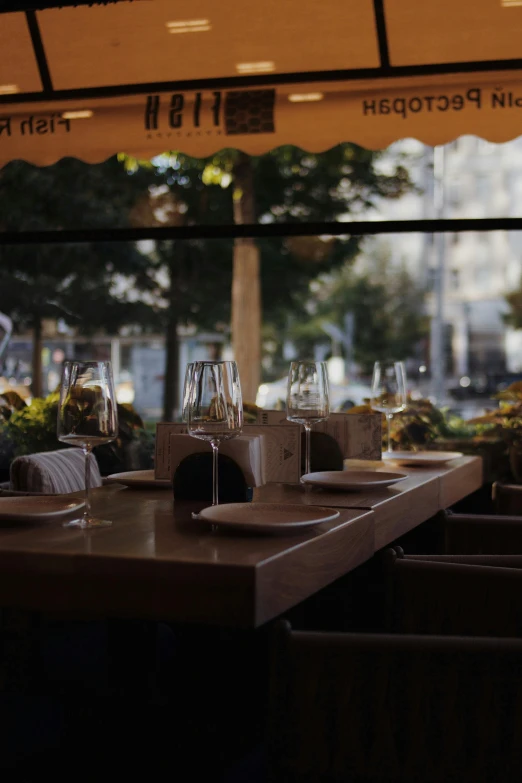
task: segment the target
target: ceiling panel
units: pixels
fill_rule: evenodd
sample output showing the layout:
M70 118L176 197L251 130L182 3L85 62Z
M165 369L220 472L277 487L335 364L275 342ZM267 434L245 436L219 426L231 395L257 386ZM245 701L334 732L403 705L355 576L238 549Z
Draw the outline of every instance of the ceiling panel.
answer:
M506 59L522 58L522 2L515 0L440 0L422 3L417 0L384 0L385 13L391 64L395 66Z
M5 94L9 92L25 92L40 91L42 87L37 64L26 20L25 14L21 13L3 14L0 18L0 94Z
M379 62L372 2L368 0L325 0L307 3L302 0L223 0L219 3L214 0L152 0L148 2L111 5L104 7L84 7L37 12L54 88L59 89L233 76L251 73L279 73L336 69L377 67Z

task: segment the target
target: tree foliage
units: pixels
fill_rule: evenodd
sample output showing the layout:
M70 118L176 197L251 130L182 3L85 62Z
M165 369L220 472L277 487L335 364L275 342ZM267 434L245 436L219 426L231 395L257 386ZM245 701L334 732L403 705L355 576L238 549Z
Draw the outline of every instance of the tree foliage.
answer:
M427 321L424 311L425 291L417 285L405 267L394 268L385 258L360 272L347 263L338 271L318 279L313 288L312 295L302 304L309 317L294 323L290 334L299 350L309 356L316 342L325 342L326 333L323 325L331 323L343 330L345 316L350 313L354 318L353 358L365 374L371 373L374 362L387 357L402 360L412 356L418 343L427 333Z
M0 230L21 231L70 228L85 229L167 225L214 225L233 222L234 187L231 172L237 151L227 150L202 161L179 153L165 155L146 165L114 158L94 166L67 158L42 169L16 160L0 171ZM157 247L157 254L144 255L131 243L25 245L0 248L0 308L13 314L19 327L24 327L36 310L43 317L61 316L72 324L112 330L125 321L147 323L147 313L126 295L134 281L150 295L142 299L150 304L157 285L157 269L169 256L180 307L187 307L182 319L191 318L198 327L200 316L207 326L210 311L222 322L228 318L228 297L220 295L221 311L217 313L216 283L231 281L231 241L170 242ZM380 174L376 165L380 155L346 143L321 154L311 154L287 145L254 159L255 187L258 217L263 222L333 221L362 211L380 197L396 198L412 187L405 169L400 163L390 174ZM360 239L348 236L339 239L303 238L273 239L260 242L262 257L262 288L265 319L284 319L288 309L300 305L300 298L316 276L356 256ZM195 306L187 303L186 288L191 275L198 275L198 286L190 285L190 298L196 298ZM128 285L116 287L113 283L118 276L127 278ZM189 277L180 267L191 266ZM191 248L187 254L180 249L185 245Z
M146 250L132 243L25 245L0 247L0 309L11 315L19 330L45 318L63 318L68 324L83 330L115 332L123 325L174 331L181 325L207 329L226 328L229 319L233 245L232 241L172 240L156 242ZM241 196L233 175L240 152L227 150L201 161L179 153L169 153L145 164L121 156L93 166L69 158L42 169L16 160L0 171L0 230L78 229L168 225L215 225L234 222L234 204ZM383 172L379 166L381 155L350 144L342 144L322 154L312 154L288 145L253 159L255 200L258 220L266 223L350 220L350 216L360 214L380 198L398 198L412 187L407 171L398 161ZM261 261L261 285L264 321L283 330L290 314L300 312L313 280L352 261L360 250L360 238L347 235L341 238L323 237L278 238L260 241Z
M62 318L72 326L81 327L82 331L101 329L114 332L123 324L141 322L147 318L148 310L125 296L119 283L124 276L131 280L142 274L147 262L132 243L112 243L108 242L1 246L0 251L0 310L10 314L18 330L33 326L35 319ZM93 166L71 159L65 159L50 167L40 168L16 160L0 171L0 229L13 231L110 228L128 225L128 217L139 192L147 185L141 177L133 181L115 159Z
M519 288L509 293L505 297L506 301L509 306L509 311L505 316L505 321L515 329L522 329L522 281Z
M386 174L378 167L383 153L370 151L352 144L341 144L323 153L312 154L290 145L280 147L264 155L253 158L255 197L258 221L264 223L304 223L341 220L360 215L381 198L399 198L414 187L401 160L392 161ZM360 248L360 238L350 236L348 223L345 237L293 237L258 240L261 253L261 285L264 322L284 325L289 313L300 311L302 298L308 291L310 283L320 274L341 266L356 256ZM239 152L227 149L205 160L197 160L180 153L170 153L156 159L153 165L126 158L126 170L162 177L175 200L184 206L184 225L233 223L233 202L240 197L232 175ZM229 279L232 256L232 243L222 242L222 250L214 262L214 276L225 274Z

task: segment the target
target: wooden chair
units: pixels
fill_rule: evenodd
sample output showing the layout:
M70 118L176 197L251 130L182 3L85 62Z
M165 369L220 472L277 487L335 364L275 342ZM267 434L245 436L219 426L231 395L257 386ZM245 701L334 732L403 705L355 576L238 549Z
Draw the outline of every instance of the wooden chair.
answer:
M464 555L484 555L488 554L497 555L507 554L511 555L522 554L522 516L490 515L456 514L446 511L443 518L445 547L445 554Z
M431 554L426 555L422 554L408 554L403 556L409 560L417 560L450 564L475 565L511 568L522 568L522 555L518 554L510 555L474 554L470 555L466 554L451 554L447 555ZM399 547L392 547L397 551Z
M442 513L445 543L444 550L446 554L464 555L495 554L522 554L522 485L510 485L494 482L492 492L495 514L470 514L454 513L450 510Z
M513 560L498 567L498 560L487 562L461 562L461 558L443 559L437 556L406 557L400 549L386 551L385 559L388 576L387 603L387 626L389 630L400 633L464 635L510 637L522 637L522 570L519 565L513 567Z
M273 660L268 728L268 779L277 783L447 783L519 782L522 778L522 640L498 639L294 632L286 622L278 628Z
M492 487L492 497L495 513L505 515L522 515L522 485L504 484L500 482L495 482Z

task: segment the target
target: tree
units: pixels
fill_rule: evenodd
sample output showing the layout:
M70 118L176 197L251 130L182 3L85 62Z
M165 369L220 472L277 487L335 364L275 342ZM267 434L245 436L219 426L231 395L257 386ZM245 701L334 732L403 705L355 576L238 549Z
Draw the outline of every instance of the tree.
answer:
M172 420L178 411L179 367L179 331L181 326L227 332L230 319L230 303L232 242L228 240L163 240L153 242L147 252L148 264L143 275L136 278L136 289L142 288L154 297L156 321L166 337L166 353L163 416L164 420ZM134 206L130 218L133 225L143 227L191 225L198 222L211 224L231 220L231 207L218 184L204 184L202 177L204 163L179 155L173 160L166 157L155 166L140 164L130 157L124 160L129 172L148 172L151 183L156 182L159 172L164 182L160 185L151 185Z
M178 327L192 325L213 329L218 321L226 323L230 319L231 241L216 248L216 242L155 242L153 252L144 252L134 243L77 244L0 247L0 308L14 316L18 330L31 327L35 336L33 355L33 394L41 392L41 341L42 319L62 318L68 325L92 332L99 329L114 333L123 325L133 325L140 330L164 331L166 338L165 395L164 418L172 418L177 405L178 365ZM187 222L232 222L232 207L228 199L214 199L212 194L223 189L203 184L201 176L205 164L190 159L190 178L185 173L189 159L179 159L168 166L124 166L121 160L113 158L103 164L91 167L78 161L62 160L54 166L41 169L22 163L12 163L0 173L0 230L15 230L172 225L181 225ZM216 259L225 254L226 262L220 274L216 274Z
M113 333L123 324L150 324L150 309L140 302L133 302L127 295L117 291L117 282L126 277L130 281L142 275L147 262L133 244L98 243L90 244L21 245L0 247L0 309L12 316L17 330L29 328L33 329L33 396L40 396L42 391L42 320L62 318L70 325L91 333L100 328ZM114 227L128 225L127 216L138 194L146 186L142 178L131 179L115 158L94 167L71 159L65 159L51 167L40 168L18 161L11 163L0 172L0 230L24 231L42 229Z
M408 174L401 161L394 161L388 172L379 171L378 164L381 154L350 144L342 144L324 153L312 154L291 146L284 146L256 158L251 158L236 150L224 150L205 161L202 173L200 162L172 152L169 157L176 178L181 167L184 177L200 179L205 185L222 185L222 197L232 198L235 223L337 221L348 215L360 214L373 205L378 197L397 198L413 187ZM239 365L245 399L254 400L259 383L261 348L261 321L284 323L289 310L297 308L311 281L321 272L337 267L357 255L360 238L347 236L343 239L322 240L317 238L277 239L255 242L251 239L235 239L234 246L232 298L232 343Z
M346 313L352 313L354 320L354 358L365 374L371 373L374 362L388 357L402 360L411 357L421 339L427 334L428 324L424 309L425 291L417 285L405 267L394 268L385 260L381 260L362 271L356 271L348 263L337 271L318 280L304 306L311 316L307 322L295 324L290 333L299 349L309 354L317 342L325 342L324 324L331 323L343 329Z
M259 375L261 300L263 304L263 321L283 327L290 311L298 311L313 279L357 256L360 238L347 236L339 239L306 238L236 241L233 246L230 242L214 243L183 242L156 244L152 253L140 253L134 245L78 245L42 246L36 254L32 247L1 248L4 280L11 280L12 298L6 293L2 301L9 299L7 311L16 315L19 324L35 313L35 334L43 316L60 313L70 323L115 328L125 321L146 329L151 323L162 324L168 332L165 411L170 416L176 404L171 398L176 386L177 331L179 324L208 325L210 317L222 320L229 317L230 289L232 293L233 344L239 356L246 401L255 399ZM252 160L236 150L225 150L203 161L173 152L143 166L127 159L124 167L116 158L94 167L68 159L44 170L18 162L8 165L0 175L0 229L72 228L118 227L128 225L188 225L238 222L331 221L362 212L378 197L396 198L411 187L407 173L399 163L383 174L378 168L379 154L346 143L322 154L310 154L288 145ZM130 281L116 295L113 283L119 275ZM83 295L87 269L89 274L89 298ZM232 283L225 296L222 285Z
M509 307L509 312L504 317L505 321L515 329L522 329L522 280L519 288L509 293L504 297Z
M233 353L239 368L242 381L242 389L248 401L255 401L260 380L261 354L261 327L262 317L260 263L260 251L253 238L235 238L234 245L232 286L231 295L231 324ZM234 221L237 225L257 223L256 197L252 159L244 153L234 154L232 172L234 187Z

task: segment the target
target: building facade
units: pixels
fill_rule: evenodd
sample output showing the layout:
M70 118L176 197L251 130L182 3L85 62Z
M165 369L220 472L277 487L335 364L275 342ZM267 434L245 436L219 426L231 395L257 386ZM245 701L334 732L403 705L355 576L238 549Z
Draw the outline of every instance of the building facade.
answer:
M522 232L491 231L485 232L471 231L445 235L438 243L433 235L411 234L386 237L393 263L404 265L428 291L427 307L430 317L436 318L435 293L439 275L442 281L446 368L448 384L467 376L471 378L522 371L522 331L514 330L506 324L505 317L509 310L505 295L520 287L522 275ZM444 147L441 164L434 160L434 150L411 139L392 145L385 156L403 157L419 190L395 202L383 200L372 213L380 219L465 218L513 217L522 215L522 138L498 146L472 136L465 136Z

